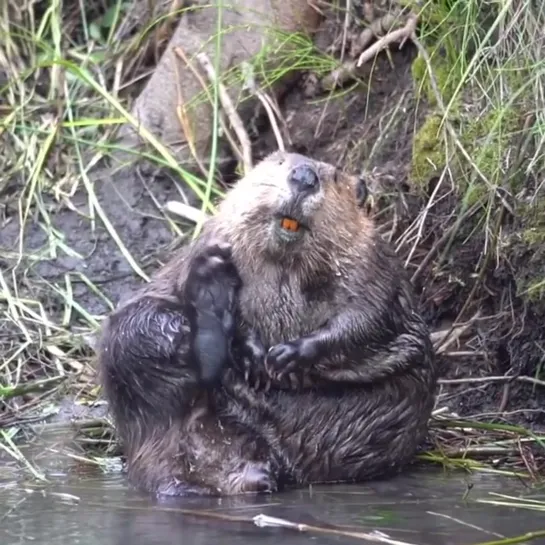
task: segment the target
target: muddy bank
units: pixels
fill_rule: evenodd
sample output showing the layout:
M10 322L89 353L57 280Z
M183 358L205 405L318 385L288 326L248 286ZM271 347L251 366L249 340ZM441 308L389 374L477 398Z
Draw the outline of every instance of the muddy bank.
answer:
M465 330L441 355L444 380L468 380L442 384L438 405L462 416L493 421L529 424L537 429L545 425L545 389L542 385L516 379L518 375L538 379L545 349L545 331L540 324L544 306L540 297L521 294L520 285L537 280L544 262L539 240L526 237L525 201L505 196L511 206L504 209L500 197L493 216L503 241L490 251L488 227L484 224L482 206L465 212L461 200L463 193L440 182L441 168L415 177L415 139L434 113L433 104L419 91L413 64L417 56L416 48L408 43L401 51L394 47L362 67L357 85L352 79L336 97L325 91L308 97L309 73L302 72L300 81L282 97L281 106L289 137L286 147L325 160L367 176L374 196L374 212L384 234L405 258L432 330L447 329L454 323L470 323ZM19 234L17 178L3 195L5 199L2 224L0 264L11 287L10 273L15 270L19 295L42 302L45 313L58 323L71 311L63 327L74 335L95 330L99 318L140 282L157 268L180 239L160 208L169 200L182 200L187 188L169 169L138 169L117 173L105 162L93 172L93 186L98 202L111 227L98 218L90 220L89 193L81 186L69 200L57 198L52 191L41 194L41 206L49 212L47 222L39 207L33 208L33 221L26 225L23 242L25 255L21 261L16 254ZM38 342L27 347L29 378L39 377L44 368L55 365ZM265 122L261 124L253 147L255 161L277 147L273 131ZM330 15L320 35L320 49L337 42L343 33L343 18ZM4 320L1 334L8 352L25 337L21 328ZM92 350L84 343L73 354L92 363ZM35 340L44 332L44 326L29 321L28 326ZM191 237L192 225L175 219L179 231ZM74 350L66 336L56 342L58 347ZM139 269L138 273L126 254L131 254ZM111 236L114 229L124 248ZM50 167L62 173L62 165L54 164ZM528 188L537 182L528 178Z

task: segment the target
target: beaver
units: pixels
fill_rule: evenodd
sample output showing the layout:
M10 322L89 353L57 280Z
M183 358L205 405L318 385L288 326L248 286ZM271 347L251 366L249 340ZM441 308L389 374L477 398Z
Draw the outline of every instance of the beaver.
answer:
M436 361L428 330L406 272L389 245L382 239L364 205L367 192L366 182L331 165L296 153L275 152L261 161L229 190L196 239L181 248L147 283L118 306L105 321L97 349L103 387L126 456L129 480L140 488L158 495L227 495L278 491L289 485L361 481L394 474L409 464L427 432L427 424L434 404L437 375Z

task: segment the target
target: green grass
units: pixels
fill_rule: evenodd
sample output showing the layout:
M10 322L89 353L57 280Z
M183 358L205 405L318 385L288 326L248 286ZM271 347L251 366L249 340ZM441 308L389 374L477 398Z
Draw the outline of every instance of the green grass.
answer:
M537 391L543 391L542 354L539 348L530 354L532 347L541 346L542 335L533 333L532 314L540 315L543 310L543 258L541 252L544 196L541 182L544 163L545 128L543 123L545 62L540 38L545 20L545 5L533 2L481 2L470 0L429 0L414 7L421 12L422 29L417 43L419 54L411 69L421 106L426 112L424 123L415 129L410 178L426 204L414 223L421 228L411 241L411 250L422 252L431 245L431 271L427 279L437 284L442 277L445 291L455 297L455 321L463 322L480 313L481 332L466 341L465 346L479 346L485 352L494 335L512 337L511 347L521 335L520 349L513 349L511 366L540 380ZM474 443L467 439L468 452L486 452L482 445L495 449L494 433L489 431ZM489 365L468 364L464 367L472 376L501 375ZM457 455L455 461L436 453L427 458L463 466L466 457ZM504 418L502 411L487 416L496 421ZM543 442L532 440L543 454ZM539 472L536 466L526 468L530 474ZM524 401L519 398L517 409L524 410ZM430 235L432 228L441 233L440 237ZM436 181L432 188L427 185L434 176ZM460 256L469 251L467 261Z
M169 14L157 12L125 40L116 39L117 32L131 24L127 2L111 0L105 12L99 2L71 3L67 8L59 0L23 8L12 0L0 6L0 226L8 204L22 237L18 248L0 247L0 426L5 427L0 442L5 452L28 467L12 440L29 421L67 394L75 394L81 403L92 403L97 395L90 343L103 318L90 310L74 295L80 285L99 296L110 310L115 304L96 281L84 273L65 272L54 279L36 277L32 271L35 264L64 257L85 258L80 248L70 246L54 221L55 213L64 208L78 209L74 196L84 194L90 206L90 215L81 214L91 233L102 223L136 276L145 281L150 277L145 265L133 255L97 197L91 171L120 149L113 136L121 123L139 124L130 114L131 83L146 77L145 53L155 44L156 31L169 24ZM416 270L429 258L424 271L431 283L443 282L447 291L461 290L451 308L460 322L484 308L494 327L494 317L488 306L479 304L488 298L506 300L505 306L496 310L507 330L523 329L517 314L521 305L506 291L490 296L486 289L497 263L516 262L520 252L532 252L545 240L544 203L539 181L543 168L545 60L538 39L545 25L545 7L529 2L479 2L475 0L430 0L418 4L422 26L418 35L419 56L412 67L418 109L423 112L423 123L415 127L411 144L413 155L408 169L412 196L419 197L419 208L394 241ZM543 435L520 426L508 428L493 419L491 424L469 416L463 426L437 418L433 434L436 446L420 456L427 463L468 470L502 472L534 479L543 456ZM185 106L211 99L214 106L212 148L208 172L197 176L184 169L157 136L141 128L139 132L148 145L139 155L185 181L197 196L203 211L214 213L213 200L222 196L216 168L219 117L217 85L210 85ZM277 41L253 60L252 71L270 86L292 70L311 70L323 76L339 66L336 59L317 52L309 40L298 35L284 35L272 29ZM109 421L90 417L77 432L83 445L101 449L102 455L89 454L89 462L100 465L112 451ZM539 305L545 259L517 280L517 295L525 304ZM38 248L29 248L21 240L32 223L41 227L45 242ZM158 210L173 236L195 236L199 230L183 226ZM245 68L238 65L222 76L227 85L239 83L246 77ZM474 245L472 265L458 263L458 252ZM366 89L354 86L339 92L337 100L347 100ZM221 33L226 32L219 17L217 30L210 37L219 53ZM540 389L541 367L537 365L530 371ZM433 175L439 179L432 192L426 186ZM525 458L526 448L536 452L532 462ZM504 461L500 470L493 461L498 455ZM404 112L395 106L392 116L404 116ZM436 211L446 202L454 203L445 211ZM480 374L490 374L483 364ZM437 405L448 395L443 391Z
M421 53L413 66L413 73L420 93L432 106L429 123L424 125L415 138L412 175L415 182L426 183L432 174L441 177L441 184L452 189L459 201L457 222L453 225L449 243L453 240L463 222L472 216L474 229L486 234L486 256L478 273L502 252L506 242L501 230L504 213L513 211L527 221L527 228L534 228L533 206L539 206L539 176L544 164L545 132L543 122L545 59L542 54L539 37L545 21L545 6L529 2L490 2L442 0L429 1L422 5L421 10L424 27L421 38ZM447 245L442 258L452 249Z

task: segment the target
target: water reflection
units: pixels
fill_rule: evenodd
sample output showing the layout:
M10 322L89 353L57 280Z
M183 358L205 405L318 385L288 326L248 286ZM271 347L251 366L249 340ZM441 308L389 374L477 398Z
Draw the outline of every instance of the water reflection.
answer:
M5 545L29 543L49 544L112 545L168 545L172 544L199 545L221 541L222 545L263 544L278 544L279 538L287 545L307 543L365 543L353 538L299 533L292 530L257 527L251 523L207 519L181 514L179 508L205 510L230 516L250 518L261 513L294 521L325 526L331 524L356 527L361 531L381 530L394 539L420 545L464 545L545 528L542 513L467 502L463 499L470 481L473 485L469 498L486 497L490 491L519 495L529 492L518 481L490 475L467 475L460 473L448 476L428 470L416 471L393 479L362 486L323 486L253 499L239 498L175 500L158 503L131 489L120 475L111 476L81 471L57 478L54 483L41 487L7 483L0 492L3 498L0 531L5 533L0 542Z

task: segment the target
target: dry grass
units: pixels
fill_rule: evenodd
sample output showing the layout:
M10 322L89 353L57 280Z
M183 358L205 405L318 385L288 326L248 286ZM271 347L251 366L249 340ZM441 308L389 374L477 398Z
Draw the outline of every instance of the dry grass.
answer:
M8 247L7 235L0 246L0 341L2 356L0 368L0 425L5 429L2 443L11 455L17 457L9 439L20 426L58 411L58 401L68 394L75 396L80 403L94 403L97 393L90 345L103 317L87 309L74 294L78 286L83 286L103 300L107 309L114 305L101 286L83 272L67 271L54 277L45 277L33 271L38 264L69 258L77 262L85 257L79 249L66 243L66 233L55 226L55 215L67 209L76 211L88 223L90 238L100 221L136 274L147 280L147 275L126 246L97 199L89 173L116 149L113 135L116 128L130 118L126 103L140 79L146 76L154 53L160 53L171 26L170 13L142 13L141 18L123 2L110 2L107 11L103 2L65 3L55 1L48 3L3 3L0 9L0 111L2 118L0 129L3 152L0 158L0 227L5 234L9 228L18 232L18 245ZM196 179L183 171L165 148L151 135L146 135L151 145L150 161L169 166L194 185ZM44 233L37 245L27 247L26 233L37 226ZM73 197L82 193L87 196L90 213L86 217Z

